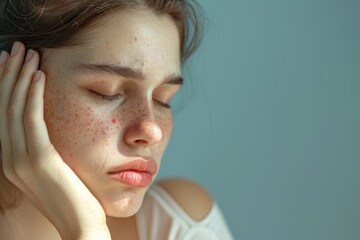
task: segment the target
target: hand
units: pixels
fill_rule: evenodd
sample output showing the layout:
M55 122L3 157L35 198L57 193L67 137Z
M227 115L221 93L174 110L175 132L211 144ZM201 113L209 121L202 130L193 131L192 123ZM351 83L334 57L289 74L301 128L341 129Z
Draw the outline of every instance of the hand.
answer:
M106 215L101 205L88 189L67 164L63 160L50 141L43 115L45 80L45 73L37 71L39 63L39 55L35 50L29 61L24 62L25 46L19 42L19 50L12 56L5 52L7 60L0 68L0 140L2 148L2 161L4 173L7 179L17 186L33 203L39 210L57 229L63 239L111 239L106 223Z

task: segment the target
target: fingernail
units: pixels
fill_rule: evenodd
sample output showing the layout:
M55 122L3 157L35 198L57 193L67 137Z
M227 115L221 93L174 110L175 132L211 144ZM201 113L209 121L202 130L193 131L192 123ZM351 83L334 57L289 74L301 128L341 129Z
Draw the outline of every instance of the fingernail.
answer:
M5 63L7 58L6 53L4 50L1 52L0 59L0 66L4 64Z
M37 71L34 76L33 79L34 82L39 80L40 79L42 74L41 71Z
M25 61L25 63L29 62L34 54L34 51L30 49L29 51L28 49L27 55Z
M12 56L16 55L18 51L20 48L20 43L16 41L13 45L11 53L11 57Z

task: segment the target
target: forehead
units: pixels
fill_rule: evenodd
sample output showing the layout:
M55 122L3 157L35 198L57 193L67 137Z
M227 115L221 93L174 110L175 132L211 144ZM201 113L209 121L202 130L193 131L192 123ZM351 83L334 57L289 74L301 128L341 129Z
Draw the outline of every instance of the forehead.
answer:
M107 57L116 60L121 60L127 64L138 65L139 68L146 65L146 63L154 61L158 64L170 63L179 64L180 58L180 39L179 32L176 25L170 17L165 15L160 16L155 14L149 10L132 10L126 11L114 12L100 19L96 28L87 32L91 37L86 38L84 45L90 48L97 48L99 53L105 53Z
M53 54L49 51L50 55L56 56L56 59L66 58L65 65L74 66L79 64L104 63L120 64L143 70L147 75L160 74L162 70L165 74L180 74L180 37L178 29L175 23L170 16L164 15L157 15L150 10L128 10L126 11L119 11L108 14L97 20L88 28L81 32L82 43L69 49Z

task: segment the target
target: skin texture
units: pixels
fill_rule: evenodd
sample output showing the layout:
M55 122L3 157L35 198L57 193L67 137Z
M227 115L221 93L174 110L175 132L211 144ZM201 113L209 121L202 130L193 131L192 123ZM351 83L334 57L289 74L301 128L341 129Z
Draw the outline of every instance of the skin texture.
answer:
M14 183L25 193L18 208L7 210L5 216L0 218L0 238L8 239L14 237L25 236L30 239L60 239L56 229L65 236L70 228L84 227L88 230L93 230L98 226L103 224L102 212L105 211L107 224L113 239L136 239L136 226L133 216L141 206L147 187L132 187L112 180L107 174L111 170L140 157L153 159L160 166L161 158L170 137L172 128L172 114L166 105L179 89L179 85L167 84L163 81L170 76L180 76L180 47L178 31L174 22L168 16L159 16L148 10L134 10L130 12L117 12L106 16L98 21L96 26L85 32L84 43L76 47L45 50L42 69L45 74L39 81L30 81L39 61L39 57L36 53L31 61L25 65L18 79L25 53L23 44L18 54L9 58L2 81L1 90L7 93L0 96L3 107L1 122L1 139L3 154L4 171L8 179ZM142 79L99 73L94 74L77 68L81 64L109 64L126 66L141 71L143 75ZM89 235L97 239L104 239L104 230L100 226L99 231L103 237L94 237L93 232L86 231L85 240ZM81 239L76 237L68 236L62 239ZM32 224L20 224L23 220Z
M171 110L161 105L167 102L180 89L179 85L163 84L164 79L170 75L180 75L180 45L178 31L173 21L168 16L157 16L151 12L141 10L108 15L99 22L99 26L87 32L87 41L80 46L70 48L49 50L45 51L46 61L42 68L47 76L47 83L45 91L45 119L51 141L63 159L86 185L101 204L108 216L119 217L127 217L136 213L140 207L147 188L136 188L125 185L110 179L106 173L112 169L139 157L149 158L153 159L160 165L161 158L170 137L172 128L172 117ZM92 73L76 68L81 64L117 64L140 70L144 73L145 79L131 79L118 75ZM107 95L122 94L119 98L109 101L102 98L91 91Z

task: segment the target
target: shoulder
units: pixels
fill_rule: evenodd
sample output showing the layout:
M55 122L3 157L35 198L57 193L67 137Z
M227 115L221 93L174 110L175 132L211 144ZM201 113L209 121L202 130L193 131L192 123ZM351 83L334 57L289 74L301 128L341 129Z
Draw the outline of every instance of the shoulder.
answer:
M158 182L158 185L162 187L179 205L194 221L199 221L206 217L209 213L213 205L213 201L211 196L203 187L196 183L190 180L182 178L166 178Z

